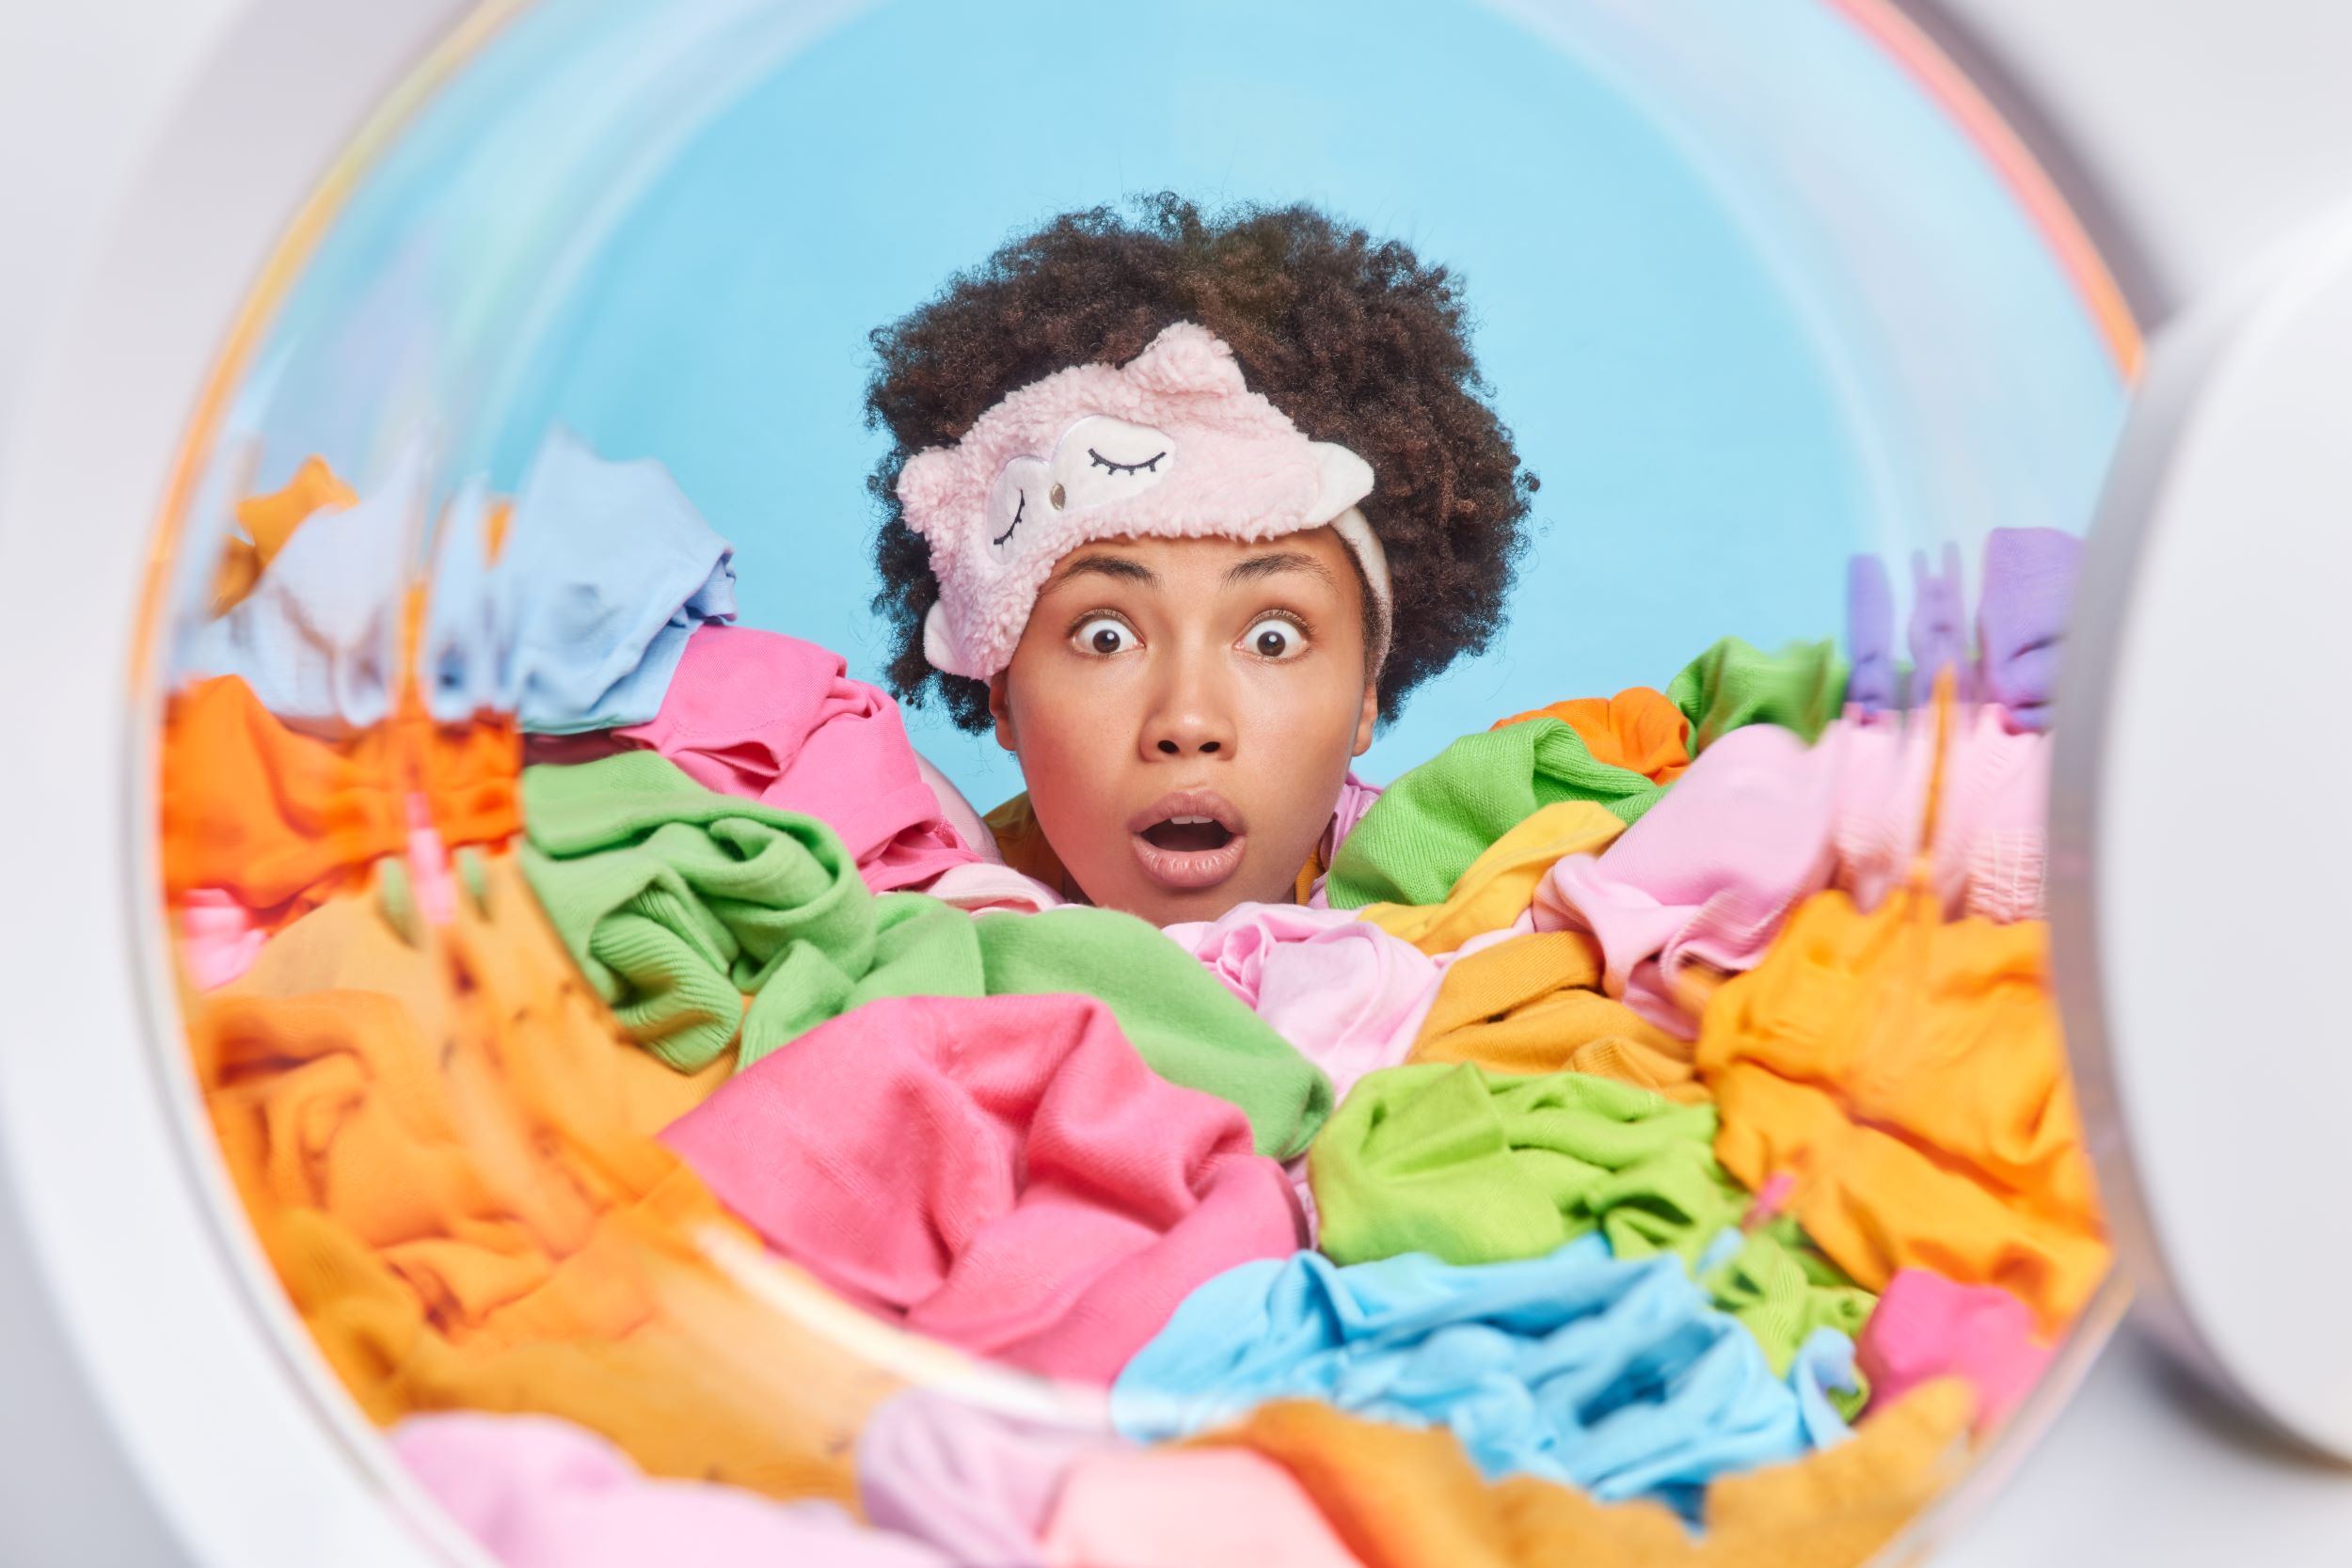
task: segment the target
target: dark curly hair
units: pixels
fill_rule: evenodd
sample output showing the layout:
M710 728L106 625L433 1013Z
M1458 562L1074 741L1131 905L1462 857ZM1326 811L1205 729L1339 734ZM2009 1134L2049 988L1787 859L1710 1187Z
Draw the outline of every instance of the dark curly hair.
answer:
M987 684L937 672L922 655L922 622L939 594L925 540L906 526L895 489L905 462L923 448L950 446L1008 392L1072 364L1132 360L1168 325L1191 319L1231 344L1249 388L1265 396L1310 438L1343 443L1372 465L1376 487L1361 507L1388 554L1395 599L1391 648L1377 690L1382 718L1393 717L1405 694L1465 653L1483 650L1501 620L1537 480L1522 468L1508 431L1494 415L1468 344L1460 282L1442 266L1423 266L1407 246L1343 225L1313 206L1240 207L1206 216L1194 202L1168 193L1134 200L1128 219L1107 206L1066 214L1009 243L906 317L869 335L880 363L866 388L866 426L888 431L894 444L866 482L883 515L875 550L882 585L872 604L892 625L898 643L884 676L901 700L920 705L936 690L958 726L977 731L989 723Z

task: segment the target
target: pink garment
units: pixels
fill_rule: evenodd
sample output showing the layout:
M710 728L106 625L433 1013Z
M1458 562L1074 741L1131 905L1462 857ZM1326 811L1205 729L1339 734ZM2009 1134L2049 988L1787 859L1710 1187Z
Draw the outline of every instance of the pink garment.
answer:
M1955 714L1933 846L1934 879L1947 919L1975 915L2008 924L2044 917L2051 736L2018 725L2001 706L1989 704ZM1838 881L1864 910L1874 908L1909 876L1916 851L1934 748L1933 714L1914 714L1909 724L1841 722L1831 727L1841 752L1835 846Z
M230 983L247 971L267 941L267 933L255 924L251 911L234 895L220 888L197 888L186 894L181 911L180 958L190 982L201 991Z
M848 677L842 657L815 644L771 631L711 623L694 631L655 718L644 724L568 737L532 737L526 755L531 762L582 762L630 747L654 749L708 789L819 818L843 839L869 888L879 893L914 886L952 867L982 860L947 823L906 735L897 704L876 688Z
M983 817L950 780L917 751L914 755L918 772L937 803L942 819L957 837L982 861L1002 864L1002 856Z
M1079 1457L1122 1446L1109 1426L1106 1409L1092 1425L1050 1426L979 1408L937 1390L916 1389L896 1396L876 1409L859 1438L856 1452L860 1503L873 1525L925 1542L957 1561L1000 1568L1041 1568L1045 1559L1040 1542L1066 1473Z
M468 1413L412 1416L391 1430L389 1444L410 1472L458 1524L509 1568L642 1568L673 1561L706 1568L771 1568L804 1563L837 1568L946 1568L949 1560L923 1544L866 1528L837 1506L819 1502L786 1504L719 1483L645 1479L624 1453L601 1437L551 1417Z
M1343 782L1331 823L1320 843L1318 853L1322 864L1328 868L1340 847L1384 791L1384 786L1370 784L1359 779L1351 769ZM1308 901L1308 908L1327 909L1327 871L1313 879Z
M984 861L952 866L914 890L974 913L994 911L1032 913L1061 907L1065 902L1056 891L1036 879L999 863Z
M416 902L425 921L436 927L445 926L454 919L456 911L456 881L447 851L430 816L430 801L419 791L408 796L409 829L406 843L406 857Z
M1262 1455L1241 1449L1119 1450L1080 1460L1068 1475L1043 1542L1050 1568L1234 1568L1262 1564L1294 1568L1360 1568L1359 1563L1288 1470Z
M1929 1270L1899 1270L1889 1282L1856 1341L1856 1364L1871 1385L1873 1404L1890 1404L1913 1388L1944 1376L1962 1376L1974 1386L1979 1397L1976 1429L1980 1433L1998 1426L2040 1380L2054 1352L2034 1339L2034 1313L2024 1302L1994 1286L1959 1284Z
M1298 1243L1300 1221L1281 1165L1253 1152L1250 1126L1235 1107L1152 1074L1099 1000L1056 994L876 999L829 1022L744 1070L661 1134L719 1196L772 1245L869 1310L906 1328L1046 1374L1107 1385L1196 1285L1246 1260L1289 1256Z
M1441 966L1406 942L1344 911L1245 902L1213 922L1184 923L1163 927L1168 937L1197 956L1232 992L1330 1078L1337 1098L1367 1072L1403 1062L1420 1030L1441 978Z
M1729 973L1745 971L1760 959L1791 909L1830 883L1837 748L1829 742L1809 751L1801 736L1777 725L1758 724L1733 730L1707 749L1667 793L1601 855L1574 855L1559 862L1537 887L1532 912L1535 930L1588 930L1602 947L1605 990L1660 1027L1686 1038L1696 1037L1696 1020L1676 1000L1676 980L1693 962Z

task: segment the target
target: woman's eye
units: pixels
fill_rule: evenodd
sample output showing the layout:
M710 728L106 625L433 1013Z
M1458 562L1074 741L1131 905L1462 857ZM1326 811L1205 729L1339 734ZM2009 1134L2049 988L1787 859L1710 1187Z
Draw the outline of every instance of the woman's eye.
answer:
M1268 617L1253 624L1242 639L1244 647L1263 657L1279 660L1295 657L1306 645L1302 631L1295 623L1279 617Z
M1108 617L1099 617L1082 624L1073 634L1073 641L1083 651L1106 656L1125 652L1136 643L1133 632L1123 622Z

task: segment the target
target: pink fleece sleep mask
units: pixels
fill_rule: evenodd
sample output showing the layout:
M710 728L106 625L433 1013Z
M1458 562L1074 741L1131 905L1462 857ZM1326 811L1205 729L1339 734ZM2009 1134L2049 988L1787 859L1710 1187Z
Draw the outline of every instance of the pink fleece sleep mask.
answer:
M945 673L984 679L1006 668L1043 583L1060 558L1083 544L1114 537L1226 537L1255 543L1330 524L1351 550L1381 610L1374 635L1384 642L1391 595L1385 554L1357 505L1374 487L1370 465L1343 446L1308 440L1268 399L1247 388L1231 347L1197 323L1170 325L1128 364L1071 366L1014 390L990 409L954 448L924 450L906 463L896 487L908 525L926 539L942 594L925 622L925 657Z

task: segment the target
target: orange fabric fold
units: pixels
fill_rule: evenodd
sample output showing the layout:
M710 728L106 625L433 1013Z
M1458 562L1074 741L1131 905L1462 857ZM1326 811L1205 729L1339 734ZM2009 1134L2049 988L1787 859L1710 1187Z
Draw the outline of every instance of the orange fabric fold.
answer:
M240 677L222 676L191 683L167 703L162 753L162 859L167 893L175 900L197 887L226 889L270 927L299 915L352 884L373 861L406 847L409 794L422 793L444 845L498 844L520 831L520 737L511 720L487 719L462 725L435 724L411 693L393 721L344 741L329 741L290 729L268 712Z
M373 1420L446 1408L545 1412L604 1433L654 1474L725 1481L783 1497L853 1498L850 1447L867 1412L899 1382L748 1295L706 1259L701 1240L714 1234L758 1245L652 1135L722 1084L732 1063L684 1078L626 1042L555 940L510 858L488 861L484 906L463 897L454 920L410 945L366 897L338 897L279 931L238 981L188 1002L195 1065L227 1166L271 1261L325 1357Z
M1841 891L1820 894L1799 907L1761 965L1724 984L1704 1013L1696 1067L1720 1106L1719 1159L1739 1180L1755 1189L1781 1172L1796 1179L1791 1212L1822 1250L1868 1290L1881 1291L1902 1267L1926 1268L1960 1283L1997 1286L2028 1303L2047 1331L2060 1328L2081 1309L2110 1264L2046 965L2046 927L2039 922L1942 921L1932 896L1915 884L1864 913Z
M1516 936L1455 960L1447 973L1407 1058L1409 1062L1473 1063L1489 1071L1526 1075L1573 1071L1633 1083L1684 1104L1708 1099L1692 1069L1692 1045L1661 1030L1600 990L1602 967L1597 942L1585 932L1557 931Z
M223 615L248 596L267 568L302 523L320 511L347 509L357 503L357 496L319 457L307 458L287 485L278 491L243 499L235 507L235 516L247 537L225 540L215 569L211 614Z
M1691 765L1690 721L1662 692L1639 686L1618 692L1614 697L1569 699L1499 721L1490 729L1544 718L1558 719L1576 731L1597 761L1643 774L1661 785L1670 784Z
M1195 1441L1253 1449L1289 1469L1364 1568L1859 1568L1958 1475L1965 1460L1965 1430L1974 1401L1965 1386L1950 1379L1925 1386L1860 1423L1853 1439L1790 1464L1717 1480L1708 1490L1704 1535L1693 1537L1672 1512L1654 1502L1605 1505L1576 1490L1523 1475L1490 1483L1480 1475L1451 1432L1367 1422L1314 1402L1284 1402L1263 1406L1238 1426Z

